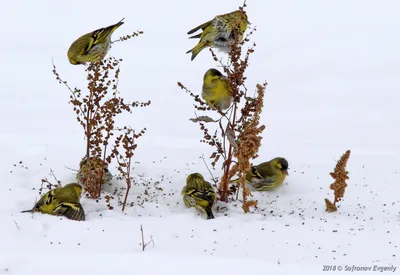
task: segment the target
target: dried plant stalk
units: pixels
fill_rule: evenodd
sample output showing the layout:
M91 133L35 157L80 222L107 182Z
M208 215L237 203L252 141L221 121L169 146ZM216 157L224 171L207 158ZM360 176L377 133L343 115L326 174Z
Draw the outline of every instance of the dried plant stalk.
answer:
M264 95L267 83L262 84L264 85L257 84L257 97L252 100L247 100L242 112L243 123L239 124L238 148L235 156L238 161L237 163L240 177L239 182L243 190L243 209L248 209L246 205L247 197L252 196L251 191L245 187L246 181L246 172L250 170L251 167L250 160L257 156L258 151L261 146L261 141L262 139L261 134L265 128L265 125L259 125L260 116L262 111Z
M122 59L117 59L113 57L109 57L97 62L90 63L86 69L88 83L86 92L78 88L72 89L66 82L62 80L53 63L53 72L59 82L67 87L70 92L70 103L73 107L78 122L83 128L86 141L85 159L87 160L84 166L80 167L81 173L80 177L83 184L90 197L95 199L99 197L104 179L106 166L110 164L115 155L108 152L110 142L112 137L117 129L115 125L115 117L124 112L132 113L133 108L149 106L151 102L126 102L120 95L118 88L120 69L119 65ZM143 33L139 31L130 35L122 37L113 43L128 40Z
M348 174L349 173L346 169L347 162L350 156L351 151L347 150L341 157L337 163L333 173L332 171L330 174L335 181L330 185L330 189L335 191L334 192L334 199L333 203L331 202L327 199L325 199L326 207L326 211L329 212L333 212L337 211L337 207L336 203L342 200L344 196L345 190L347 186L346 180L348 180L349 179Z
M249 97L247 91L245 84L246 79L245 72L249 64L249 57L254 52L255 42L242 55L242 48L245 43L249 42L249 37L257 29L253 28L243 41L238 41L239 35L233 30L233 43L229 45L229 58L227 64L218 59L212 48L209 48L213 58L222 68L229 82L233 102L231 106L223 112L221 110L210 109L204 101L197 95L190 92L182 83L178 82L178 86L183 89L194 98L196 111L210 111L220 117L217 119L204 115L200 115L190 120L199 124L200 128L203 132L203 139L200 141L208 144L215 149L210 156L212 168L215 168L216 163L222 159L222 174L219 185L219 199L222 201L228 201L228 196L236 193L237 189L235 186L229 186L231 179L235 174L239 173L240 179L240 186L243 190L243 209L248 212L249 207L256 206L257 201L247 201L248 196L252 196L251 192L246 186L245 172L250 169L250 159L257 158L257 153L261 145L261 134L265 127L264 125L259 125L260 116L262 109L265 90L267 83L261 85L257 85L257 94L255 98ZM245 13L244 8L246 4L245 1L239 9ZM209 126L215 126L216 130L210 131Z
M132 159L134 155L134 152L137 147L136 140L144 134L146 129L144 129L137 134L135 132L132 128L125 128L124 133L117 137L115 144L112 150L112 154L117 158L118 166L118 170L120 173L122 178L125 179L126 185L126 190L124 198L122 204L122 211L124 213L127 202L128 195L132 185L132 179L131 175L132 165ZM118 150L121 145L123 149L123 154Z

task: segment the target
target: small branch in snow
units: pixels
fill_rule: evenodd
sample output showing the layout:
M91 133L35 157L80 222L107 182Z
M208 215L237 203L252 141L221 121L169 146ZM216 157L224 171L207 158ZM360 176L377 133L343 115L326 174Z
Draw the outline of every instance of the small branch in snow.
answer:
M140 227L141 232L142 244L141 242L142 246L142 251L144 251L147 246L151 243L153 243L153 248L155 244L153 239L151 235L150 237L150 241L149 241L146 243L145 244L144 238L144 234L142 224Z
M20 228L17 222L15 220L14 222L18 230L20 230Z

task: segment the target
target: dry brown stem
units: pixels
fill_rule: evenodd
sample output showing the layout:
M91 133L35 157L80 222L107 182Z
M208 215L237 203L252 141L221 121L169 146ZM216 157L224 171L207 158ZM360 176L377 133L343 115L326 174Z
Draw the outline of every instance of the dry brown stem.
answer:
M155 244L153 239L151 235L150 238L150 242L149 240L146 244L145 242L144 233L142 225L140 226L141 234L142 243L141 241L142 249L142 251L145 251L145 248L151 243L153 243L153 248Z
M134 155L134 152L137 147L137 145L135 141L139 138L144 134L146 129L144 129L137 134L136 134L134 129L125 127L122 134L119 135L116 139L114 146L112 150L111 156L116 158L118 163L118 171L120 172L121 176L125 181L127 186L123 202L122 203L122 211L124 213L127 202L128 195L132 185L132 179L131 175L132 165L132 159ZM123 149L123 153L120 152L121 145Z

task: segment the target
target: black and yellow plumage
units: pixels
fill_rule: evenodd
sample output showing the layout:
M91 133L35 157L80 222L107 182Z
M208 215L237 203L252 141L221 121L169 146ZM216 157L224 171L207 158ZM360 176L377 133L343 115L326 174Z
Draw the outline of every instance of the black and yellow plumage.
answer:
M221 72L216 69L208 69L203 78L202 97L211 108L215 109L224 110L228 108L232 104L233 100L232 94L232 90L230 86L228 78L221 73Z
M246 179L247 183L254 187L256 191L268 191L273 189L281 185L285 179L288 174L289 165L286 159L281 157L277 157L267 162L264 162L256 166L252 166L250 170L246 174ZM237 178L231 182L237 182L238 180Z
M213 188L209 182L205 181L203 176L198 173L193 173L188 176L186 181L186 185L183 187L182 191L183 201L187 207L194 207L207 216L207 219L213 219L215 218L213 214L212 209L213 205L216 200L216 194Z
M82 186L76 183L70 183L63 187L59 187L55 188L44 194L38 202L29 210L21 211L22 213L29 212L39 212L47 214L59 216L63 216L67 218L72 220L83 221L85 220L85 213L83 208L80 203L80 199L82 191Z
M119 22L104 28L101 28L89 33L83 35L74 41L71 45L67 53L70 63L74 65L84 64L84 65L88 62L95 62L100 60L105 57L109 50L111 46L111 37L114 31L122 25L124 24L123 19Z

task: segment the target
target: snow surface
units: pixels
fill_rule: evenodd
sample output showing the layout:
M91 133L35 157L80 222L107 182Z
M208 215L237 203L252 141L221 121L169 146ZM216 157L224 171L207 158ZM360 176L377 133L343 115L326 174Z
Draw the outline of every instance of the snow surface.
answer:
M0 105L1 124L0 147L2 154L0 196L1 203L0 273L9 274L323 274L323 266L400 266L400 201L399 196L400 130L399 105L400 41L398 34L400 2L396 1L343 0L333 1L247 1L249 19L258 29L252 39L258 43L247 72L249 88L267 79L268 85L262 121L266 127L259 161L283 155L290 163L290 175L280 189L269 193L253 193L261 207L252 214L244 214L238 205L230 204L220 212L215 211L216 220L205 220L192 209L186 209L181 202L180 191L188 174L195 171L209 176L200 156L211 152L209 146L199 143L201 135L197 125L188 120L193 114L192 99L176 86L178 80L194 92L199 93L204 72L215 65L206 49L192 62L186 53L197 41L187 39L187 31L214 16L235 10L243 1L176 1L76 1L4 1L0 12L2 76L0 80L3 96ZM82 199L88 221L76 222L40 214L20 214L20 210L30 208L38 197L40 181L52 169L63 184L74 181L74 172L66 168L76 169L84 151L83 133L68 102L68 91L54 79L51 61L53 57L59 73L71 86L86 87L84 67L70 65L66 57L67 48L79 35L119 21L124 16L125 24L115 32L114 38L139 30L144 30L143 36L112 46L111 55L125 59L121 65L120 90L127 100L152 101L152 105L122 117L118 122L139 129L146 126L148 131L140 141L136 154L135 176L139 185L133 188L129 200L133 205L122 215L116 199L112 201L113 211L107 209L105 202ZM353 150L348 165L350 177L344 200L337 213L325 213L324 197L334 197L328 188L332 180L329 175L338 159L348 149ZM146 242L152 237L155 244L141 251L140 225L143 225ZM114 186L124 186L115 179Z

